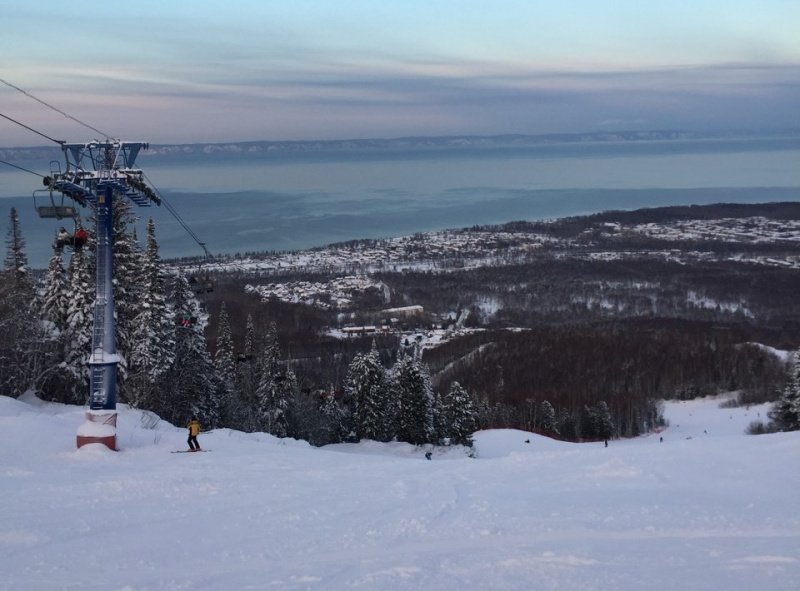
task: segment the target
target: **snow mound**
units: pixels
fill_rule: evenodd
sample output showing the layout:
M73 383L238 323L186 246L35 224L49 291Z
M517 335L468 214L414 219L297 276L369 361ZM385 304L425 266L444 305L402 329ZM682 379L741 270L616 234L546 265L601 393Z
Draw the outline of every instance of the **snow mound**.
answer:
M431 453L433 459L463 459L471 455L472 450L464 446L457 445L445 447L438 447L431 445L416 446L408 443L395 441L389 442L380 442L369 440L364 440L357 443L342 443L323 446L324 450L342 453L375 456L384 456L417 460L424 459L427 452Z
M506 457L516 452L525 453L556 450L572 449L576 444L558 441L557 440L525 431L513 429L493 429L476 432L473 437L476 457L484 459Z
M729 393L722 395L684 401L670 401L665 406L665 415L669 423L662 435L665 439L669 438L722 437L739 437L745 433L750 423L754 421L768 422L767 414L771 405L766 404L728 408L724 407L732 397Z

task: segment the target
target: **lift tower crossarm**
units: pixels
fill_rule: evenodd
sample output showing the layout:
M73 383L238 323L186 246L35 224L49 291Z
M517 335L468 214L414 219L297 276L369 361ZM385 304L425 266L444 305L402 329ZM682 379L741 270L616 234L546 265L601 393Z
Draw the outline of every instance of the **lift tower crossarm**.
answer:
M50 186L82 205L96 206L96 197L100 192L100 184L111 184L116 194L125 196L138 206L146 207L154 203L159 206L161 201L155 192L144 183L142 170L134 167L139 152L150 145L145 142L124 142L116 140L83 143L63 143L62 147L66 162L66 171L53 173Z
M143 149L148 149L149 144L145 142L124 142L117 140L109 140L107 141L97 141L86 143L62 143L62 149L65 154L68 172L72 168L83 170L111 170L122 171L133 168L139 152ZM109 149L113 150L113 162L105 162Z

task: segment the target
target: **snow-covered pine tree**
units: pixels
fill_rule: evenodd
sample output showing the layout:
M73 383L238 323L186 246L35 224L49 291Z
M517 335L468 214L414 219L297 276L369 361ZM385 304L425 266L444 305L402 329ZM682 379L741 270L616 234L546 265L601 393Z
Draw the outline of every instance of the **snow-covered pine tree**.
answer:
M29 273L23 238L16 209L11 208L4 269L0 278L2 282L2 300L0 300L0 328L2 335L0 342L0 392L14 396L21 394L28 388L35 386L35 382L43 370L44 359L42 342L44 338L39 318L40 314L33 281Z
M336 401L334 388L332 386L325 394L321 403L321 413L323 417L324 423L323 427L325 432L326 443L339 443L343 441L347 433L346 424L346 412L342 406Z
M612 438L615 433L615 428L613 419L608 404L604 401L599 401L595 408L595 413L597 421L597 436L602 439L606 440Z
M142 269L144 265L144 258L141 247L136 241L134 224L137 220L131 203L126 199L114 199L112 219L113 225L113 274L116 339L117 351L120 357L118 368L118 381L123 385L127 377L128 359L130 358L134 341L133 334L137 325L143 299Z
M74 392L78 386L70 376L64 365L65 350L69 335L67 329L70 300L68 278L62 262L61 252L55 250L49 262L48 269L43 279L40 291L42 326L46 351L45 370L38 381L38 388L51 400L61 402L75 402Z
M434 392L433 413L435 436L435 442L437 443L449 438L450 436L450 426L446 414L444 404L444 398L440 392Z
M234 356L234 348L230 322L225 301L221 303L218 321L218 333L216 342L215 365L220 376L227 387L232 390L234 386L236 364Z
M62 261L61 253L55 249L48 265L47 273L45 277L42 296L42 317L51 324L55 334L60 334L65 330L67 323L69 301L67 276Z
M558 434L558 422L556 418L556 412L550 401L545 400L540 403L540 427L545 432Z
M197 348L205 348L200 346L205 343L204 332L204 324L199 303L189 284L188 280L182 270L178 270L172 280L172 290L169 300L173 315L173 326L176 327L176 335L184 335L188 337L192 344L197 345ZM186 328L190 330L177 330Z
M280 352L277 341L277 331L274 321L269 327L264 339L264 345L260 359L259 369L260 379L256 394L258 401L259 428L265 432L281 437L286 437L288 432L288 418L285 413L289 402L284 398L285 392L281 384L285 377L280 364Z
M773 405L769 412L769 416L775 429L779 431L791 431L800 430L800 348L792 354L789 366L787 379L780 397Z
M596 408L585 405L580 416L580 421L577 436L592 439L600 437L599 434L599 419Z
M355 434L358 439L371 439L381 441L389 441L393 436L391 426L387 420L389 392L389 381L380 360L380 356L374 341L371 351L366 354L357 354L349 366L346 384L346 393L351 405L351 412Z
M366 381L367 368L366 363L366 354L362 353L357 353L351 361L348 367L348 372L345 383L345 394L349 409L352 425L352 435L359 439L363 436L364 430L361 425L369 408L365 408L365 400L368 394L368 390L369 386Z
M395 434L398 440L417 445L434 442L436 438L433 409L434 405L434 396L429 373L422 363L401 352L393 368L391 376L391 396L397 406L395 421Z
M255 326L252 314L248 313L246 322L243 351L243 357L252 359L255 351Z
M84 403L88 395L89 362L92 342L93 308L95 296L95 284L92 271L85 249L72 252L68 268L69 282L69 300L64 345L64 368L68 371L75 383L72 402Z
M490 404L488 398L484 394L475 405L477 409L478 429L486 429L491 427L491 417L492 413Z
M22 234L18 214L13 206L10 210L9 228L6 243L7 248L4 264L4 269L11 272L12 279L17 282L23 279L30 283L30 278L27 257L24 250L25 246L25 241Z
M175 356L172 366L163 376L159 384L161 395L154 405L153 410L174 424L184 425L192 414L197 415L205 428L215 428L220 420L222 386L208 351L202 324L199 320L199 305L184 274L179 271L175 278L172 295L172 304L176 319L186 319L186 322L175 322Z
M237 358L235 395L232 401L233 416L230 417L232 427L251 432L258 428L258 418L257 411L258 401L256 393L260 379L258 371L260 360L255 357L255 326L252 315L248 314L246 323L243 352Z
M275 436L285 437L290 435L290 417L293 413L292 405L295 403L299 395L299 387L296 375L291 368L287 368L284 373L282 378L278 383L278 396L274 403L274 412L273 427ZM303 431L303 425L297 425L299 433Z
M225 389L224 414L226 420L234 415L230 407L232 401L239 397L235 396L236 380L236 363L234 355L234 347L229 317L225 301L223 301L220 308L214 362L216 369Z
M158 245L155 235L155 225L152 218L148 221L146 233L146 245L140 274L141 282L141 297L133 331L128 362L129 379L127 383L128 397L131 404L141 407L150 407L153 397L157 395L157 381L172 365L175 355L175 331L171 313L167 305L166 288L166 277L160 258Z
M271 416L267 410L275 388L279 367L279 354L275 324L271 322L262 340L262 346L258 355L257 366L257 371L259 378L256 389L257 409L257 428L262 431L269 432Z
M287 373L287 393L290 393L288 412L289 418L289 436L298 439L303 439L316 446L332 443L331 437L329 432L330 422L323 413L324 395L300 388L298 378L291 369ZM294 386L290 387L291 382L294 381Z
M457 382L453 382L444 398L444 408L449 426L449 436L451 444L473 446L472 435L478 428L477 414L472 398L464 388Z
M559 415L558 426L558 432L564 437L568 439L577 439L578 435L575 417L572 414L567 408L561 408Z

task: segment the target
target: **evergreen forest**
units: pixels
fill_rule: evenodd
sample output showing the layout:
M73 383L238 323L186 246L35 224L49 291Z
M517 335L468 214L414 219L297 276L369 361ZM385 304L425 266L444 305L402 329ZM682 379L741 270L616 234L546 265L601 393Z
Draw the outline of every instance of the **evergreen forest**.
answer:
M471 444L471 433L485 427L515 427L573 441L636 436L664 425L659 401L737 391L739 404L776 400L767 430L799 428L800 361L796 352L787 365L764 344L790 351L797 349L797 323L784 304L771 306L771 322L755 323L737 314L690 315L672 307L669 314L629 313L640 305L620 306L630 312L611 316L555 306L568 293L584 293L600 278L621 284L643 275L642 262L581 264L546 254L522 263L445 272L385 269L375 274L400 302L425 304L426 315L405 319L402 329L344 338L329 331L343 321L334 311L247 292L253 276L236 270L201 275L194 260L165 263L160 256L155 223L150 219L143 241L136 239L132 207L120 199L114 207L114 281L119 401L154 413L179 426L196 414L206 430L221 427L304 439L315 445L364 439L429 444ZM0 391L15 397L32 388L44 399L72 404L87 403L94 297L93 219L88 219L89 241L83 250L55 247L45 272L33 272L27 264L24 235L15 210L11 209L0 291L0 323L5 337L0 345ZM351 322L379 322L380 296L364 291L348 317ZM419 334L449 322L465 328L435 346L422 347ZM501 294L503 308L488 316L474 304L489 293ZM796 286L796 271L771 277L777 289L790 291ZM586 234L586 222L568 220L550 231ZM649 265L648 272L668 277L674 269ZM302 279L303 271L283 272L282 280ZM718 286L732 280L717 267ZM761 270L750 282L766 281ZM525 291L508 287L523 280Z

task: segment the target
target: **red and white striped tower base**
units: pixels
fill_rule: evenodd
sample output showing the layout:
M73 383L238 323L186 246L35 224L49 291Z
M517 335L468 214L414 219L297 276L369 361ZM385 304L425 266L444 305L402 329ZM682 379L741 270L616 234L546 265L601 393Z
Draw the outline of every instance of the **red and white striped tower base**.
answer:
M77 435L77 448L93 443L100 443L105 445L110 449L116 451L116 427L117 415L116 411L102 409L100 410L87 410L85 416L85 422L79 427Z

